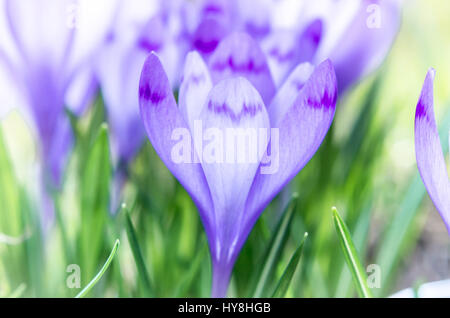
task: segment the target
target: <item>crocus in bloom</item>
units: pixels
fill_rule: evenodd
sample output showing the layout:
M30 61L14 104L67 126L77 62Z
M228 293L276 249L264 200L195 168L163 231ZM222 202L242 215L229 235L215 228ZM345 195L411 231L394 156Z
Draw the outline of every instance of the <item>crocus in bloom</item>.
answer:
M327 60L315 67L298 66L274 97L270 98L264 87L267 66L255 47L247 43L242 43L243 51L224 54L208 67L200 55L195 51L187 54L179 94L178 107L167 76L159 57L153 53L147 58L142 71L139 90L141 116L150 141L164 163L192 197L199 211L208 239L213 267L212 297L225 297L234 263L254 224L263 210L279 191L302 169L315 153L326 135L334 117L337 95L337 84L334 69L331 62ZM235 144L233 137L227 134L231 132L243 131L256 138L240 147ZM260 84L260 89L255 88L254 84Z
M433 108L433 85L435 74L435 69L430 69L427 74L421 93L416 109L415 120L415 142L416 158L419 171L424 184L430 197L441 216L450 234L450 184L442 148L440 141Z

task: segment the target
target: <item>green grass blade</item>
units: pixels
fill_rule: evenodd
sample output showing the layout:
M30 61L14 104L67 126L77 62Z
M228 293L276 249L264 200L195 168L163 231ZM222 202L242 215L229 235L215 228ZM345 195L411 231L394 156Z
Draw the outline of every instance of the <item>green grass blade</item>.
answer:
M111 252L108 258L105 263L101 269L97 274L81 292L74 297L77 298L81 298L85 297L88 293L97 283L103 276L105 272L106 272L115 256L117 251L120 244L120 241L117 239Z
M294 213L297 202L298 196L297 194L293 194L291 199L286 208L281 219L276 228L268 246L268 248L265 254L262 270L260 272L259 278L253 293L253 298L259 298L263 296L269 285L269 279L275 268L280 255L285 246L290 226Z
M133 225L130 217L129 212L125 204L122 204L122 211L124 211L125 219L125 224L127 235L133 256L135 261L139 276L143 285L145 296L150 297L153 295L151 281L149 277L147 269L137 237L135 229Z
M308 235L308 233L305 233L303 239L291 258L278 284L272 296L274 298L278 298L285 297L293 277L295 273L302 256L303 248Z
M372 294L367 284L367 276L362 265L348 229L346 225L340 216L336 208L333 208L333 218L337 233L339 237L341 245L345 258L353 277L359 296L366 298L371 298Z
M105 231L107 222L109 215L110 191L110 187L112 176L112 167L110 158L110 154L108 128L107 124L102 124L97 131L97 135L89 150L85 161L79 163L82 169L80 177L81 205L81 222L83 225L79 234L80 249L80 253L79 257L82 261L81 267L83 268L82 281L88 281L96 272L97 262L105 246Z

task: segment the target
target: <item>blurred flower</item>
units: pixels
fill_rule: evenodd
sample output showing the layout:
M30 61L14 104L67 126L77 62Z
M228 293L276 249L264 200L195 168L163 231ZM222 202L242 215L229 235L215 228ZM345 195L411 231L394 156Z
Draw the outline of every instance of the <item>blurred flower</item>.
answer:
M450 234L450 183L446 168L445 161L440 141L433 108L433 83L435 75L435 69L430 69L427 74L418 103L416 108L415 121L415 134L416 156L418 168L423 181L430 197L441 216Z
M246 32L259 41L268 58L271 72L277 87L281 85L296 65L303 62L309 62L315 65L329 57L335 66L341 92L377 68L385 58L398 31L400 20L400 0L365 0L361 1L333 0L303 1L299 0L267 0L255 2L250 0L203 0L195 2L185 2L183 14L185 40L189 42L187 46L202 53L203 58L208 59L222 39L232 32L241 31Z
M266 89L270 77L264 57L249 36L238 34L222 41L223 48L210 62L210 70L197 52L189 53L186 59L179 95L179 109L172 93L171 86L159 58L152 53L146 61L142 72L139 91L141 115L149 138L158 155L191 196L198 208L209 242L213 266L213 281L212 294L215 298L225 296L234 263L254 224L263 210L274 197L304 166L316 152L331 125L336 105L337 91L334 69L330 61L326 61L314 68L303 65L298 66L274 98L272 92ZM257 146L250 142L240 149L227 134L231 130L258 131ZM232 53L231 49L238 38L242 50ZM247 160L229 161L228 153L234 158L243 155ZM203 140L198 134L205 131L206 144ZM225 161L220 160L221 156L228 156ZM180 143L186 147L180 152ZM219 140L224 134L226 139Z
M155 51L161 56L165 68L168 72L172 83L179 73L179 55L180 51L172 35L178 32L173 30L176 18L175 14L176 10L164 3L164 1L131 0L121 2L113 28L95 63L95 74L99 80L107 112L107 119L109 124L113 158L115 170L111 203L111 210L115 211L119 204L123 186L126 180L128 163L133 159L143 142L145 137L144 128L140 119L138 94L140 74L146 58L150 52Z
M64 109L65 105L77 112L82 110L93 92L95 81L91 80L93 75L87 67L94 53L99 47L111 26L112 18L116 11L115 1L103 0L88 1L81 0L0 0L1 13L0 28L0 77L9 78L9 86L0 88L1 99L7 100L10 107L19 107L36 130L39 139L43 170L43 179L47 187L57 187L61 184L62 173L69 151L72 146L72 134L70 125Z

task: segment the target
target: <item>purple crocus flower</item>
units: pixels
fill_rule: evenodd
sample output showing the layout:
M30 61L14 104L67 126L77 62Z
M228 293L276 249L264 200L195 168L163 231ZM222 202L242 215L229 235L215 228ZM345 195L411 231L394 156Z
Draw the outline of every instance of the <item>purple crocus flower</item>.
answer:
M72 145L72 134L70 125L64 110L66 104L76 110L81 110L92 94L94 82L82 80L92 74L87 67L92 56L109 30L115 10L115 1L101 0L90 1L84 0L0 0L1 15L0 32L0 71L8 77L15 92L22 96L21 100L16 99L14 107L19 107L36 131L38 137L42 162L42 178L46 188L56 188L60 186L63 169ZM0 95L11 93L1 90ZM6 98L11 101L12 97Z
M420 174L430 197L441 216L450 234L450 184L439 136L434 114L433 105L433 83L435 75L435 69L430 69L427 74L418 103L416 108L415 121L415 146L417 163Z
M337 85L334 69L329 59L315 67L304 65L298 66L275 96L271 99L272 86L267 90L269 72L261 51L248 36L239 34L220 44L222 48L216 57L212 57L208 67L196 51L187 54L179 95L179 108L176 103L168 78L160 60L156 54L152 54L147 58L142 71L139 90L141 116L151 143L162 160L191 196L197 206L208 238L213 268L212 297L225 297L234 263L253 226L265 207L275 196L306 164L318 149L330 126L334 116L337 96ZM258 131L256 142L237 147L227 133L239 129L252 132ZM230 160L243 153L254 160ZM242 49L234 52L229 48L236 45L237 37ZM201 136L201 132L206 132L203 140Z

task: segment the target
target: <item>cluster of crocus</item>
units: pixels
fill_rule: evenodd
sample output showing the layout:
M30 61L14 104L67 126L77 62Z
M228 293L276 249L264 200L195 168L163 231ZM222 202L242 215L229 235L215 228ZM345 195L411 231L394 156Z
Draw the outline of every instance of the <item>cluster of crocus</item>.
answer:
M429 195L440 214L443 219L450 235L450 183L446 168L445 161L440 141L433 108L433 83L435 75L435 69L430 69L427 74L418 103L416 108L415 121L415 136L416 156L418 168L421 176Z
M149 138L158 154L169 169L190 194L197 206L209 241L213 267L213 279L212 296L225 296L234 263L246 239L258 217L266 206L274 197L304 166L316 152L327 132L334 116L337 97L337 84L334 69L331 62L327 60L315 67L309 64L300 64L276 94L265 56L255 41L248 34L236 33L224 39L206 64L197 52L189 53L186 60L179 93L179 109L176 103L168 78L157 55L153 54L146 61L142 72L139 91L141 115ZM237 147L226 133L231 130L267 132L256 137L258 147L249 150L251 142L242 148ZM239 151L246 152L243 160L220 160L230 153L239 157ZM184 142L188 145L179 151L178 146L180 130L187 132ZM195 137L197 129L211 132L204 140ZM271 159L276 158L277 164L273 167L267 168L269 153ZM208 147L215 148L208 155ZM178 155L188 160L177 160Z
M31 121L39 140L45 184L53 189L60 185L66 160L72 146L72 132L64 107L70 107L75 114L81 114L99 87L102 92L111 129L112 153L117 168L115 196L117 200L126 175L126 166L135 156L147 132L154 147L168 167L192 196L199 209L209 241L214 268L213 295L224 297L234 263L251 229L264 208L290 179L294 177L313 156L331 125L336 104L338 84L341 92L381 64L398 30L400 11L399 0L322 0L318 1L260 0L257 5L251 0L207 0L189 1L167 0L0 0L0 100L0 115L9 106L19 106ZM206 160L203 156L217 158L221 153L203 151L203 143L193 136L199 127L209 140L226 133L228 128L257 131L257 147L246 154L255 160L235 163ZM194 163L174 160L174 132L182 128L189 132L190 156ZM215 145L225 144L222 155L236 150L228 145L229 139L216 140ZM172 90L179 90L179 109L172 94ZM294 16L288 24L284 16L287 12ZM277 160L274 170L271 164L270 159Z

